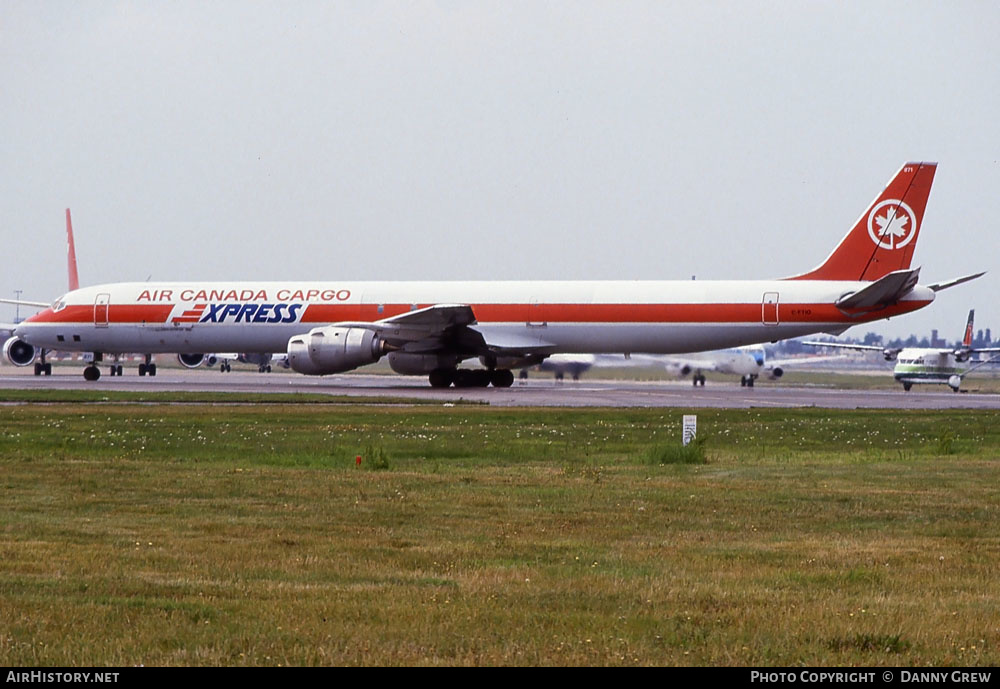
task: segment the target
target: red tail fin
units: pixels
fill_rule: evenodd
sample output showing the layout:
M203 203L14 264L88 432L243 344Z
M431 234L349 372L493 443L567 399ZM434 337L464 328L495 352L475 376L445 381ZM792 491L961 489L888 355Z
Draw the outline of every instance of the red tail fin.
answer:
M72 291L79 289L79 282L73 232L71 222L70 209L66 208L66 219L68 250L68 280L69 290Z
M937 163L905 163L824 263L808 273L791 278L793 279L864 281L878 280L891 272L909 268L919 232Z
M964 347L968 348L971 347L973 338L974 309L970 311L964 336L962 343Z

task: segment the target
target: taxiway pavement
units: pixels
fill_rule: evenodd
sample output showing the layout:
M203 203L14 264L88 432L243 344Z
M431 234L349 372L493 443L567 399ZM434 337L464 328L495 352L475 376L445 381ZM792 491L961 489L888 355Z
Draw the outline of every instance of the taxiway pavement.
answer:
M505 389L488 388L436 389L429 387L424 378L356 373L315 378L285 372L266 374L249 371L235 371L225 374L212 370L185 370L161 368L156 377L139 377L131 367L123 377L102 376L98 382L90 383L84 380L78 367L55 367L52 376L34 376L30 369L0 368L0 389L61 389L179 392L304 393L356 396L360 398L390 396L448 403L462 400L487 403L494 406L639 407L729 408L782 407L937 409L1000 409L1000 395L971 392L954 393L945 386L916 387L908 393L900 389L856 390L766 384L744 389L736 383L710 381L705 387L693 387L690 382L659 381L653 382L609 380L590 380L557 382L550 379L532 379Z

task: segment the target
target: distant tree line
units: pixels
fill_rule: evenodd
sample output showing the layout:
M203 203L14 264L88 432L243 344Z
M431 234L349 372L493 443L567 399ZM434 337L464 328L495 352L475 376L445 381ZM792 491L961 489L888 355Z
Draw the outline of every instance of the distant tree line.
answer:
M832 338L805 338L820 340L828 339L831 341L889 347L957 347L961 345L961 339L957 339L953 342L941 340L932 342L931 338L926 336L921 338L916 335L912 334L905 338L897 338L885 341L876 332L868 332L861 338L836 339ZM801 340L795 339L780 341L774 345L774 351L783 355L792 355L812 353L816 353L816 348L802 344ZM991 329L978 329L974 336L972 346L977 348L995 346L999 344L992 340Z

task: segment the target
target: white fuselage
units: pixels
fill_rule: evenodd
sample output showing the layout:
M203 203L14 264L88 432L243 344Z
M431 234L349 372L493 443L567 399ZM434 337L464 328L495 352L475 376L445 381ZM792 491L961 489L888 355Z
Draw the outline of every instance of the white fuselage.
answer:
M837 299L870 283L795 279L762 281L660 281L348 282L129 283L94 286L74 291L20 325L15 334L36 346L69 351L198 353L219 351L285 352L289 339L318 326L341 322L373 322L436 304L462 304L471 306L477 321L474 328L492 339L509 339L549 346L552 352L583 353L678 353L709 350L777 340L820 332L840 332L850 326L915 310L933 301L934 292L919 286L893 306L848 314L833 305Z

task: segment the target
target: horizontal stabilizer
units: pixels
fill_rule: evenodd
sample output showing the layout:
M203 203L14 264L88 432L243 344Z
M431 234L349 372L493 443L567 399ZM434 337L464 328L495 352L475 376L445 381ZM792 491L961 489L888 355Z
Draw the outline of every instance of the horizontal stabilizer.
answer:
M958 278L943 282L930 285L928 287L935 292L936 292L973 280L985 275L985 271L979 273Z
M861 290L841 298L834 305L843 310L860 310L889 305L897 302L917 285L920 268L894 271L867 286Z

